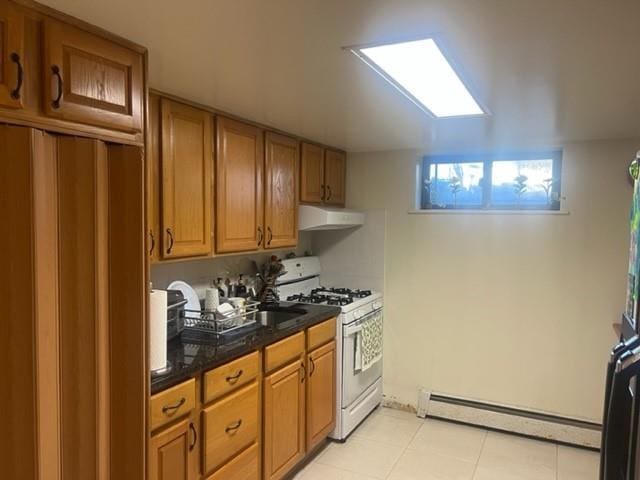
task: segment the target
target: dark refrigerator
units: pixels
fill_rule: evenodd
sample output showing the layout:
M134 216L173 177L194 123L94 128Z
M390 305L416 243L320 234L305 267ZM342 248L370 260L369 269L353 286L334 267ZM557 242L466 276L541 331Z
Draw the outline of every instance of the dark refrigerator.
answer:
M640 386L640 341L638 321L638 307L640 272L639 242L640 238L640 181L638 180L640 168L640 151L628 169L634 186L630 218L630 242L626 305L622 316L620 341L612 350L607 367L606 376L600 468L600 480L640 480L640 464L636 466L639 453L638 429L640 414Z

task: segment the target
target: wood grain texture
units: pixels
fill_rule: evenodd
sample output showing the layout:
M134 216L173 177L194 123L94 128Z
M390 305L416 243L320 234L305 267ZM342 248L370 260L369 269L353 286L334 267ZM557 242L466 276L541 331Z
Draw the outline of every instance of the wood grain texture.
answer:
M108 41L93 34L50 18L44 18L44 67L46 99L44 106L46 115L76 122L106 127L127 132L141 132L143 127L144 75L144 59L142 54ZM52 73L52 67L58 67L62 78L62 97L58 107L51 101L58 97L59 84Z
M306 414L306 446L308 452L322 442L335 427L336 418L335 414L336 402L336 341L331 342L310 352L307 357L308 382L306 388L307 399Z
M267 131L265 144L266 148L265 163L265 209L264 222L266 231L265 248L296 247L298 240L298 212L299 144L296 139Z
M219 468L228 461L248 447L258 441L260 412L259 395L259 385L256 381L249 385L223 398L203 410L204 472L209 473Z
M260 458L259 451L260 447L256 442L226 464L213 474L206 479L209 480L259 480L259 464Z
M12 59L12 55L18 55L19 61L22 62L24 57L23 45L24 39L24 17L20 11L7 0L0 0L0 106L15 108L22 108L23 104L22 96L15 98L12 93L18 85L18 68L16 63Z
M189 420L184 420L158 433L151 437L149 448L149 465L148 480L196 480L191 473L189 466L189 456L190 435Z
M106 424L108 420L108 407L105 403L107 367L102 360L109 342L104 330L108 317L107 257L108 253L107 222L108 215L106 146L99 141L66 137L58 138L58 169L60 220L60 338L62 445L62 462L63 478L86 478L107 479L108 472L99 452L103 451L107 459L109 445L105 443Z
M264 379L264 392L263 475L264 479L274 480L282 478L305 456L305 397L304 370L297 361L274 372Z
M223 117L216 118L216 253L223 253L257 250L264 240L263 215L263 188L264 144L263 131L253 126Z
M302 355L305 350L305 332L300 332L267 346L264 350L264 369L265 373L270 372L279 367L294 360Z
M207 403L228 393L242 386L256 378L260 373L259 352L254 352L219 367L204 373L203 392L203 402Z
M37 367L36 372L36 392L38 419L38 463L40 480L61 480L60 410L59 365L58 267L58 219L56 138L46 133L33 130L32 134L33 138L33 184L34 208L33 212L35 257L34 271L35 275L35 299L37 311L35 327L35 342Z
M313 326L307 329L307 351L310 351L326 343L335 338L337 332L336 329L336 318L333 318Z
M110 426L110 471L112 479L137 480L145 477L147 435L146 410L148 398L147 330L146 326L147 276L147 267L144 242L144 166L142 149L134 146L108 145L109 174L109 277L110 395L109 401L112 412Z
M171 258L205 255L211 253L211 173L213 166L213 152L211 116L207 113L163 98L161 102L162 188L161 194L162 204L162 257Z
M327 190L325 195L324 204L339 206L343 207L345 205L346 193L345 188L346 178L346 154L341 151L327 149L325 152L325 182Z
M300 173L300 201L304 203L317 204L321 204L324 199L324 149L317 145L305 142L301 143Z
M3 220L0 224L0 249L4 272L0 279L0 291L6 300L5 317L0 324L0 359L5 367L0 395L0 407L6 414L0 439L0 459L3 477L29 480L36 479L38 471L37 433L37 410L34 380L36 371L34 344L38 311L34 291L36 262L32 232L34 219L34 205L32 179L33 172L32 129L0 125L0 188L0 196Z
M155 430L160 427L190 413L196 406L196 395L195 380L192 379L153 395L150 400L150 408L151 430ZM178 408L169 408L174 406Z

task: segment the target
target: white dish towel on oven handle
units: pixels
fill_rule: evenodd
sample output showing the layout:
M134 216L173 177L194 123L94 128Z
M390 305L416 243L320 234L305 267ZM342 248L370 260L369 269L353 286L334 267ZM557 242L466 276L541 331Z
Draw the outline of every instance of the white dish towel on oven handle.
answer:
M367 370L382 358L383 342L383 318L381 312L377 312L374 316L361 324L356 332L354 363L354 371L361 371L363 372Z

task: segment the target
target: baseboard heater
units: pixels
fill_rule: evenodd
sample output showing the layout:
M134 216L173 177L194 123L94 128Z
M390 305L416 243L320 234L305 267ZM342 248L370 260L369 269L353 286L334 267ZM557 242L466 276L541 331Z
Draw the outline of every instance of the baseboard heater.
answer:
M494 430L502 431L574 446L578 446L593 449L600 449L601 425L597 423L510 407L432 393L427 403L426 417L446 420L483 427Z

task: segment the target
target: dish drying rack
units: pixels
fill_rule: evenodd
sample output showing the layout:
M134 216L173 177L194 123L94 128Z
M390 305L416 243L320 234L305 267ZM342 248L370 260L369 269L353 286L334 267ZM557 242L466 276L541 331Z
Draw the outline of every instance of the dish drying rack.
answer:
M239 329L255 324L258 310L260 302L254 301L248 302L242 306L237 306L231 311L225 315L218 312L204 309L200 311L185 309L184 326L186 330L216 336L216 337L230 334Z

